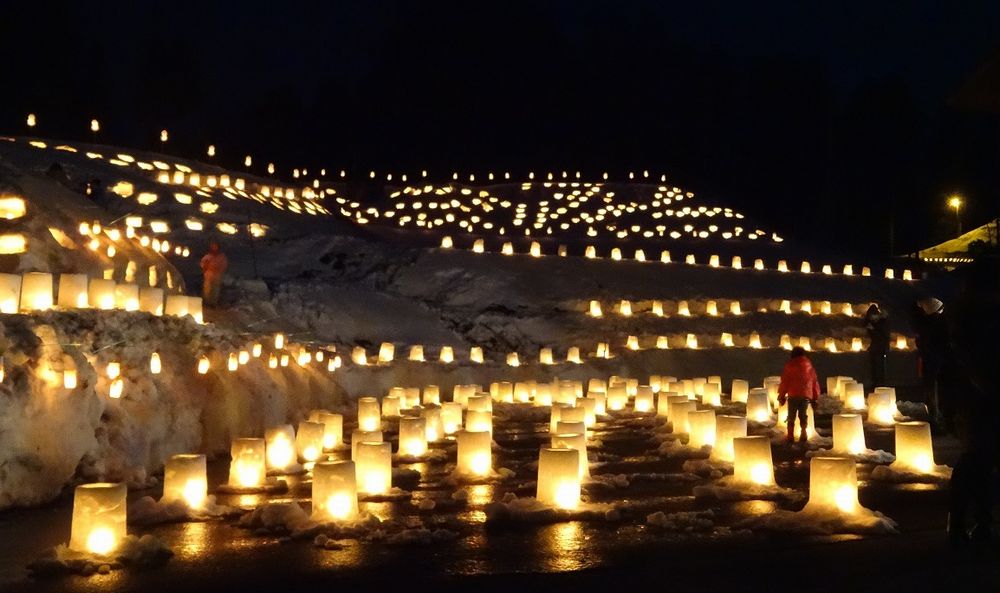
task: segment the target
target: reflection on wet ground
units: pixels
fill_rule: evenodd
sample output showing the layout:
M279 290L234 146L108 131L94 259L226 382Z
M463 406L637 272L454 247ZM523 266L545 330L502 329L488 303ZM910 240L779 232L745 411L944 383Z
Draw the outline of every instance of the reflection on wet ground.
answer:
M383 519L429 526L442 517L461 527L455 540L392 547L376 541L344 540L329 549L315 546L310 539L289 541L273 534L261 535L236 527L233 520L169 524L131 531L160 537L177 555L165 566L147 571L124 571L94 577L35 582L26 580L24 566L43 550L68 539L69 507L67 499L42 509L12 511L0 515L0 580L30 588L82 591L196 589L223 582L271 583L281 575L307 575L317 581L331 577L381 582L391 575L435 576L501 575L606 570L651 558L650 567L657 566L656 558L685 559L706 545L713 555L723 548L739 549L741 554L756 554L760 544L798 546L842 544L864 545L873 539L850 536L803 538L734 534L723 530L744 517L767 514L789 505L766 501L721 502L696 500L691 494L693 485L707 481L642 480L641 474L678 474L684 460L657 457L657 426L626 414L595 426L591 452L593 476L621 474L634 476L628 487L588 486L584 490L591 501L628 504L620 522L571 521L553 524L487 523L486 506L510 494L533 496L538 447L548 443L548 422L496 422L494 466L513 469L515 477L493 483L454 486L442 482L448 471L448 461L429 461L399 466L421 472L419 477L399 485L413 493L413 500L361 503L362 510ZM891 486L862 483L861 503L896 518L905 534L896 538L873 538L889 547L940 528L944 520L946 493L942 486ZM713 509L715 526L703 532L664 532L646 525L645 516L656 511L673 512ZM288 494L218 496L218 502L249 509L267 502L295 502L309 510L310 474L290 475ZM809 478L802 451L781 446L774 448L777 480L784 486L805 489ZM216 485L226 479L227 459L211 463L210 481ZM873 435L869 447L891 449L891 436ZM436 501L435 509L421 511L415 503L425 499ZM449 461L454 462L454 443L438 445L449 451ZM131 498L158 493L133 493Z

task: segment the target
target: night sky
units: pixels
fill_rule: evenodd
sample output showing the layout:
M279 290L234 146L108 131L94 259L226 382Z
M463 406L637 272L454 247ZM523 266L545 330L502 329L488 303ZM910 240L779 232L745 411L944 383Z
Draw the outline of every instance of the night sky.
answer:
M959 110L948 102L963 81L1000 50L1000 2L649 2L262 2L247 0L233 3L79 2L61 8L41 2L8 2L0 11L0 132L23 133L26 113L39 115L39 135L85 139L91 116L102 120L102 141L153 148L160 128L170 129L172 153L201 156L209 142L217 145L222 162L236 166L249 151L260 165L273 160L287 177L294 166L411 171L425 168L441 178L453 171L579 170L594 179L605 169L622 179L627 171L647 169L718 204L735 206L802 243L879 255L889 253L889 215L896 215L896 253L928 245L954 232L954 217L944 206L945 196L957 190L967 197L966 229L998 213L999 115Z

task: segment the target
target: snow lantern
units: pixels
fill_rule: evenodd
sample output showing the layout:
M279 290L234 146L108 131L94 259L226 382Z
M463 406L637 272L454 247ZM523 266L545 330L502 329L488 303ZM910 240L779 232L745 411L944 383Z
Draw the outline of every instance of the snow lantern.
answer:
M207 487L206 456L199 454L178 454L170 457L165 464L162 502L181 502L191 509L200 509L204 507L207 497Z
M574 449L556 448L541 448L539 457L536 498L543 504L561 509L572 510L579 506L580 499L581 483L579 466L580 460L579 452Z
M757 270L763 270L766 268L762 259L759 258L754 260L754 269Z
M742 260L740 256L736 255L731 258L731 267L734 269L742 269Z
M120 399L123 393L124 384L122 378L119 378L112 380L109 386L109 397L113 399Z
M697 405L695 401L688 399L682 402L677 402L670 408L668 417L672 424L672 433L690 433L689 415L697 410Z
M733 347L734 343L732 334L727 332L723 332L720 339L720 344L725 347Z
M658 300L653 300L651 306L651 310L652 314L662 318L664 315L663 305L662 302Z
M615 261L620 261L622 258L622 253L620 247L615 247L611 249L611 253L610 258Z
M593 397L584 397L577 400L577 406L583 410L585 426L590 427L594 426L596 422L597 399Z
M643 249L636 249L634 253L634 259L637 261L643 262L647 260L646 259L645 254Z
M488 432L492 435L493 429L492 412L488 411L483 411L467 410L465 420L465 429L474 432L483 431Z
M551 448L563 448L576 450L579 455L579 461L578 466L579 472L579 476L581 480L589 478L590 474L587 453L586 434L579 432L560 432L550 435L550 444Z
M339 447L343 441L343 416L340 414L325 412L318 413L317 421L323 424L324 428L323 439L323 449L328 450Z
M748 398L749 389L749 385L748 381L741 379L733 379L731 390L731 402L739 402L746 403Z
M640 350L639 340L637 336L633 335L628 335L626 343L626 348L632 350Z
M589 315L593 317L602 317L603 314L600 302L596 300L591 300L589 304Z
M632 316L632 305L630 301L624 299L619 302L619 314L623 316Z
M706 314L710 316L719 316L717 302L714 300L710 300L706 302Z
M682 300L677 302L677 315L684 316L691 316L689 305L687 300Z
M585 249L585 257L593 259L597 257L596 250L595 246L591 245L587 245Z
M835 453L851 455L863 454L866 448L865 437L863 427L862 416L858 414L834 414L832 418L833 445L831 450Z
M422 345L414 345L410 347L408 356L408 360L418 362L425 362L424 350Z
M470 348L470 362L475 363L484 363L484 357L482 348L478 346L474 346Z
M714 410L690 410L687 415L688 429L689 438L688 445L697 448L714 445L716 436L716 419Z
M399 454L414 457L420 457L427 453L428 447L426 429L426 423L423 417L401 417L399 423Z
M453 241L451 237L446 235L442 239L441 244L441 248L445 249L449 249L453 247Z
M695 265L696 263L696 259L694 255L695 254L687 254L685 258L685 263L689 265Z
M388 395L383 398L381 404L381 417L396 417L400 416L400 411L402 407L401 398L399 395Z
M150 356L150 373L155 375L156 374L160 374L162 370L161 358L158 352L153 352Z
M351 435L351 459L356 461L358 445L363 442L372 442L379 443L384 441L383 434L380 430L372 431L354 430Z
M661 336L663 335L657 337L656 344L656 349L669 349L669 341L667 336Z
M312 518L317 521L344 520L351 520L357 517L358 513L357 486L357 472L355 463L351 461L317 462L313 468L312 491Z
M87 308L89 301L88 293L89 291L89 282L87 274L61 274L59 278L57 303L60 308L68 309L79 308Z
M139 287L135 284L115 284L115 308L127 311L139 311Z
M899 422L895 426L895 433L896 459L890 467L922 474L932 473L935 465L934 461L930 425L926 422L918 421Z
M452 363L454 360L454 351L452 346L445 345L441 347L439 355L439 360L441 363L448 364Z
M772 415L771 408L767 391L763 388L752 388L748 393L746 410L747 418L755 422L766 422L772 419Z
M781 380L780 376L769 376L764 378L763 385L767 393L769 400L773 406L777 406L779 396L778 392Z
M373 397L362 397L358 399L358 424L360 429L364 431L375 431L381 429L381 414L378 400Z
M663 263L671 263L671 256L669 250L662 250L661 253L660 261Z
M78 380L77 368L66 368L63 373L63 387L66 389L76 389ZM1 374L0 378L2 378Z
M463 424L462 414L463 412L462 404L458 402L445 402L441 404L441 422L444 435L451 435L460 430Z
M625 409L628 399L627 389L625 385L615 385L609 387L607 393L606 406L608 410L617 411Z
M747 422L746 418L742 416L721 415L716 417L715 422L715 441L712 451L711 456L716 459L728 462L734 462L734 447L733 443L734 439L747 436Z
M367 353L364 347L360 346L356 346L352 349L351 358L353 363L360 366L367 366Z
M239 362L237 353L233 352L228 355L227 368L229 372L235 372L239 367Z
M721 393L719 384L714 382L708 382L704 385L701 400L702 404L717 407L721 406Z
M868 421L883 426L892 426L895 422L895 408L891 396L892 394L886 391L880 391L881 388L877 388L875 392L869 396L868 407Z
M653 411L654 407L654 394L652 388L649 386L644 385L639 387L633 402L634 409L636 412L645 413Z
M284 348L285 344L285 337L283 333L277 333L274 337L274 347L276 350L280 350Z
M852 381L845 384L843 389L844 397L843 396L845 408L855 410L862 410L866 409L865 394L863 384Z
M499 402L512 403L513 401L513 384L509 382L504 381L500 382L495 382L490 385L490 400L495 400ZM485 409L492 410L492 405L489 403Z
M484 239L475 239L473 246L472 251L476 253L484 253Z
M779 272L787 272L789 271L787 261L785 260L779 260L778 263L778 268L777 268Z
M265 439L255 438L239 438L233 440L231 447L231 461L229 479L229 485L238 488L251 488L263 486L266 477L265 454L266 447Z
M14 274L0 274L0 313L7 314L16 314L19 308L22 276Z
M321 458L324 447L325 425L319 422L311 422L307 421L298 423L298 429L295 436L295 447L298 457L307 462L315 462Z
M269 428L265 431L267 466L269 470L285 471L296 462L296 454L294 446L295 440L294 428L290 425L282 425Z
M766 436L743 436L733 438L734 474L735 479L741 482L760 485L775 485L770 442Z
M513 255L514 253L512 243L508 242L503 242L501 249L501 254L506 255Z
M512 367L516 367L520 366L519 358L518 353L512 352L507 354L506 359L506 364Z
M162 289L150 287L142 287L139 292L139 310L148 313L158 316L164 315L164 293Z
M863 350L863 343L862 338L858 337L853 337L851 343L851 351L855 352L859 352Z
M441 409L439 404L426 404L420 411L420 416L425 420L425 437L428 442L436 442L442 439L443 434L441 418Z
M672 397L679 397L676 392L662 390L657 394L656 405L656 412L658 416L668 417L669 413L669 399Z
M541 250L541 246L538 242L534 241L530 244L529 254L533 257L539 257L542 255Z
M126 503L127 489L124 483L91 483L75 487L69 550L106 556L113 553L121 544L126 535Z
M210 362L207 356L201 355L198 360L197 369L198 374L206 374L210 368Z
M730 303L730 313L737 316L742 315L741 306L740 302L735 300Z
M556 423L556 429L558 432L558 427L560 423L582 423L586 424L586 410L581 406L576 406L572 407L562 407L559 417Z
M394 344L387 342L383 342L380 346L377 359L378 363L388 363L393 361L394 355Z
M898 335L896 338L895 345L896 349L901 350L906 350L908 347L908 341L906 337L902 335Z
M188 299L185 295L167 295L165 306L165 314L168 315L182 317L188 315L188 308L189 304ZM93 302L93 297L90 301Z
M480 477L489 475L492 470L492 460L491 449L492 441L490 433L486 431L477 431L461 430L456 433L457 445L457 469L459 473L470 476Z
M809 500L804 510L814 510L822 512L828 512L832 511L848 514L854 514L859 509L858 494L858 487L855 462L852 458L834 457L812 457L810 464L810 479Z
M20 310L24 312L50 310L53 306L53 277L51 273L35 272L29 272L22 275L20 298Z
M357 450L355 462L358 487L359 492L370 495L383 495L388 493L391 487L391 444L386 442L360 442L357 446Z
M698 343L696 335L689 332L686 337L686 348L691 349L698 349Z
M489 394L483 393L469 396L466 401L466 406L469 411L492 411L492 405L493 399Z
M531 400L532 384L525 382L515 382L513 389L513 401L519 403L529 403Z

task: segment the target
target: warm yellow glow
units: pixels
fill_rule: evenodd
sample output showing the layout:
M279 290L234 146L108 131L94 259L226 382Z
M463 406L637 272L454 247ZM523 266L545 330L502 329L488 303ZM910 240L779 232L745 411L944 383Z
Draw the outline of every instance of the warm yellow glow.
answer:
M7 255L23 253L27 250L28 242L26 237L20 233L0 234L0 254Z
M0 194L0 218L11 220L22 217L26 214L26 204L23 198L7 194Z
M123 379L119 378L114 380L110 383L109 390L109 397L113 399L120 399L123 393Z
M202 355L199 359L197 369L198 374L206 374L210 368L210 364L209 360L206 356Z
M116 548L117 544L113 531L109 528L105 527L98 527L93 530L88 537L86 544L87 551L101 555L107 555Z
M266 448L266 456L268 467L272 469L281 470L286 469L295 462L295 449L293 444L294 432L291 426L286 425L269 429L265 432Z
M960 209L963 205L963 201L960 195L955 194L948 198L948 206L956 211Z

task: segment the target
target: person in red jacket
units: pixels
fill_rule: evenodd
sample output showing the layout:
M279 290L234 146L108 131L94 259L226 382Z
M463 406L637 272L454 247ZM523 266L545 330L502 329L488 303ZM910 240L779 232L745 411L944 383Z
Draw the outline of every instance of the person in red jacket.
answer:
M218 243L214 241L210 243L209 250L202 258L200 262L200 266L203 273L203 303L207 306L217 306L223 277L228 267L228 260L225 254L222 252Z
M808 424L807 417L807 407L811 405L815 408L820 392L820 387L816 372L804 349L796 346L791 352L791 356L784 366L778 390L778 399L780 406L788 402L787 431L786 442L793 442L795 421L796 417L801 421L800 442L807 442L806 428Z

